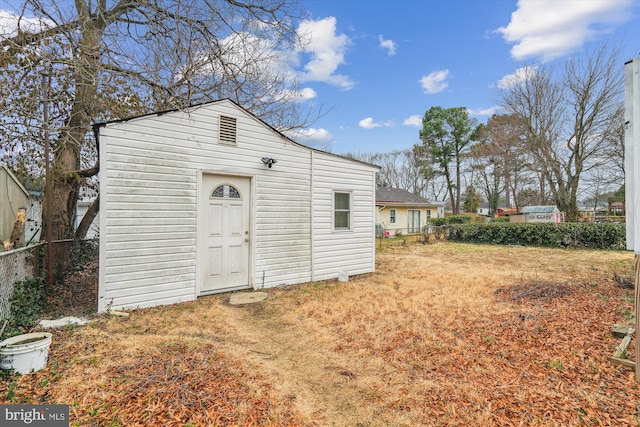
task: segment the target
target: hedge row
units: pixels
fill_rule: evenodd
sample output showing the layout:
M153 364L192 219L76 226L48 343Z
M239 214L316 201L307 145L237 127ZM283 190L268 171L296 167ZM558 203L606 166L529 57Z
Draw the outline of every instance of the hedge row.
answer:
M621 250L626 248L625 224L599 223L490 223L488 224L471 224L449 225L448 241L511 245L561 247L574 247L596 249L608 249Z

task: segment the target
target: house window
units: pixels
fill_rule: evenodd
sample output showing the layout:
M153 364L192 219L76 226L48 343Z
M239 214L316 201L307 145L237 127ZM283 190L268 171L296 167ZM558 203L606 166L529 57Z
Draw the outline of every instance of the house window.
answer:
M237 130L237 122L236 118L225 116L220 116L219 135L219 140L224 143L231 144L236 144Z
M334 192L334 230L350 230L350 202L351 194L347 192Z
M390 209L390 224L396 224L396 209Z
M432 213L430 209L427 209L426 211L427 219L430 219L432 217Z
M241 197L239 191L234 187L230 185L220 185L214 189L211 195L211 198L233 198L240 199Z

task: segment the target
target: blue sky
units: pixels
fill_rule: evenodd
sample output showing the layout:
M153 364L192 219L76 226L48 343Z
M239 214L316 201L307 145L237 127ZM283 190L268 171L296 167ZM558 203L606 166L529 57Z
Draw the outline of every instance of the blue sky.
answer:
M495 113L499 113L497 88L520 70L540 64L561 63L605 41L621 43L624 48L619 69L622 74L624 62L640 55L640 0L300 0L308 12L297 29L308 42L294 52L281 52L283 61L276 67L297 79L299 94L305 108L321 109L324 114L308 128L292 137L301 143L338 154L384 152L409 148L418 142L422 116L431 107L466 107L472 116L482 123ZM0 0L0 36L13 34L20 2L16 0ZM63 8L72 13L73 5L62 0ZM29 26L29 19L20 21Z
M420 119L431 106L466 107L479 122L485 122L497 109L497 86L520 68L537 65L562 62L606 40L620 42L624 45L620 73L625 61L640 55L640 0L308 0L304 0L309 16L303 25L311 35L310 47L299 53L299 88L307 90L310 95L306 102L324 109L327 113L295 139L308 145L338 153L386 152L410 147L419 142Z

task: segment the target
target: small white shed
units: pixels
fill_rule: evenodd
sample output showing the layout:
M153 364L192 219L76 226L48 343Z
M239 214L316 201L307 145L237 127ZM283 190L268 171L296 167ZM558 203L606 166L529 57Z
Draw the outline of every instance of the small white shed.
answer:
M519 215L511 215L511 222L541 223L547 223L551 222L556 223L563 222L563 217L559 209L554 205L548 205L544 206L527 206L522 209Z
M377 167L299 145L230 100L221 100L191 107L186 110L165 112L95 125L100 148L100 265L98 310L137 308L195 300L198 296L241 289L256 289L335 278L343 274L352 275L373 272L375 264L375 188Z

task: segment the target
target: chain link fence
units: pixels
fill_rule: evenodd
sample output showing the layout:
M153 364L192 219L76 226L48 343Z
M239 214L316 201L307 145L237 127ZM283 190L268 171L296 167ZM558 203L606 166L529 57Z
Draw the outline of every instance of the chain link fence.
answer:
M43 245L42 243L4 252L0 252L0 321L8 318L10 314L10 301L14 291L14 286L15 282L21 281L33 276L36 263L34 262L38 249Z

